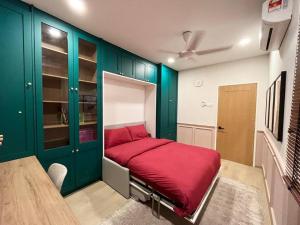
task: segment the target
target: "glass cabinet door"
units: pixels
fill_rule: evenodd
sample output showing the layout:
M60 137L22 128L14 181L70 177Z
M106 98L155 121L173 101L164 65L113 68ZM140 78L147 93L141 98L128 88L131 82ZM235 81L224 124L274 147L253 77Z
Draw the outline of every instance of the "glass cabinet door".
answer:
M44 149L55 148L70 145L69 116L69 100L68 96L69 90L68 51L68 33L43 23L41 28L42 36L42 78L43 100L43 117L44 139Z
M78 75L79 83L79 91L78 89L79 97L79 143L83 143L97 140L97 48L96 44L87 41L83 39L79 38L78 43L78 61L79 71Z

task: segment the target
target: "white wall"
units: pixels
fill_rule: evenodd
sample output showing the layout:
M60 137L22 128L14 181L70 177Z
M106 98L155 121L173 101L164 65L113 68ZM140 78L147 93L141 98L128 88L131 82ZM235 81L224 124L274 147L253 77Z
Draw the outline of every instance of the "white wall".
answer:
M265 92L269 82L268 73L269 75L269 59L268 55L261 56L237 61L226 63L218 64L210 66L189 70L179 72L178 91L178 123L186 123L199 125L216 126L217 124L218 96L218 87L222 85L227 85L249 83L258 83L257 104L257 129L262 130L264 126ZM203 87L194 87L194 82L198 80L203 80ZM213 105L209 107L201 108L201 100Z
M272 145L274 145L275 149L275 154L279 154L279 162L284 169L285 165L286 153L289 122L290 122L290 116L292 97L295 63L298 27L299 23L299 1L295 0L293 10L293 18L285 38L279 51L271 52L270 57L270 66L269 83L271 84L280 73L285 70L287 73L286 88L284 116L283 141L282 143L276 141L276 139L266 130L267 133Z
M145 86L137 85L111 79L105 78L104 81L104 99L103 120L104 126L118 124L139 122L145 120Z
M266 128L266 137L274 153L274 157L278 162L277 167L281 169L283 174L285 170L288 138L288 129L290 121L290 116L292 97L296 55L299 20L299 15L300 7L299 0L294 0L293 13L293 17L285 38L279 51L270 52L270 66L269 83L271 84L280 73L282 71L287 71L287 77L285 98L283 138L283 143L277 142L270 132ZM287 189L285 183L282 187L273 181L272 189L275 194L270 197L270 203L273 219L277 225L295 224L295 225L300 223L300 207ZM266 173L275 174L273 170L266 168Z

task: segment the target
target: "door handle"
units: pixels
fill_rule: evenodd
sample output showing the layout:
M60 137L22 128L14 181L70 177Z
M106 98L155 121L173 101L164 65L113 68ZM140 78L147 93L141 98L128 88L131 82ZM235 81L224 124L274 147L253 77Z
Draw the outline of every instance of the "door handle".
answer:
M223 130L226 129L220 126L218 126L219 131L220 130Z
M0 138L0 146L2 146L4 139L4 137L1 133Z
M25 85L26 88L30 88L32 85L32 83L31 82L27 82Z

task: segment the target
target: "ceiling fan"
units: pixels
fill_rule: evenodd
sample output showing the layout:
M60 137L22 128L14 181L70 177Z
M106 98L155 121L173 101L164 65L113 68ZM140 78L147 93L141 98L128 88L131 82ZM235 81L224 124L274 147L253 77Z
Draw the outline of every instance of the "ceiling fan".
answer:
M196 50L197 47L199 43L203 37L204 33L203 31L199 31L194 33L190 31L186 31L182 33L183 39L185 41L186 45L184 50L179 52L175 52L165 51L164 52L175 54L177 54L180 59L184 58L195 61L195 58L194 60L193 56L197 56L210 54L214 53L228 50L232 48L233 46L231 45L217 48L202 50Z

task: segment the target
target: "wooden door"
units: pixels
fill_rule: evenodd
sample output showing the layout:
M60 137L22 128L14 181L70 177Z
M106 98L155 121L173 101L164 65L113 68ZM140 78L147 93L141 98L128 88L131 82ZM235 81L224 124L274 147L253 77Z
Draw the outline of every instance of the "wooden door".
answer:
M31 35L31 14L29 8L21 3L12 3L8 1L0 1L0 59L1 83L0 90L0 134L3 135L3 143L0 147L0 161L4 161L27 156L34 154L34 144L33 137L34 135L33 92L32 56Z
M242 84L240 85L223 86L219 87L218 116L217 148L217 149L221 154L221 158L252 166L253 156L255 126L256 102L256 98L257 84Z

